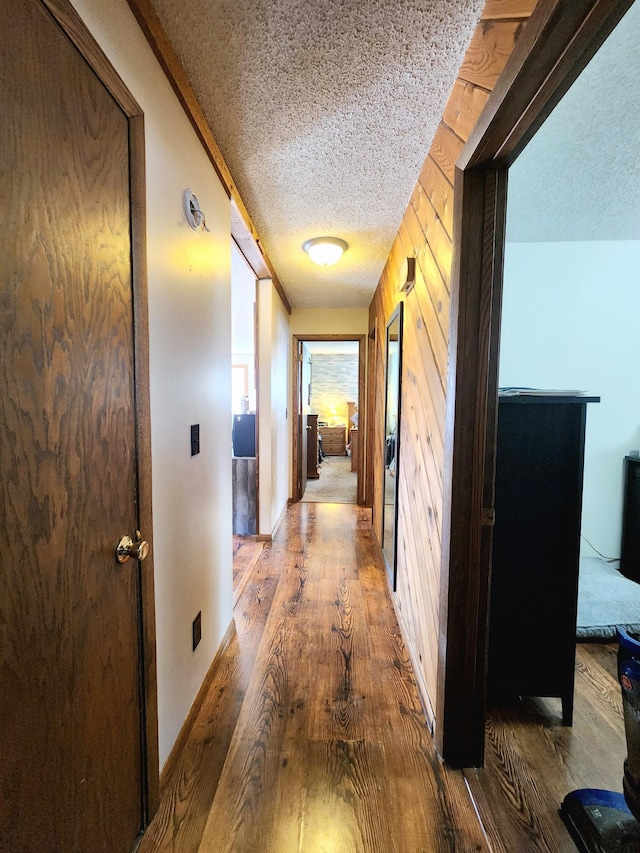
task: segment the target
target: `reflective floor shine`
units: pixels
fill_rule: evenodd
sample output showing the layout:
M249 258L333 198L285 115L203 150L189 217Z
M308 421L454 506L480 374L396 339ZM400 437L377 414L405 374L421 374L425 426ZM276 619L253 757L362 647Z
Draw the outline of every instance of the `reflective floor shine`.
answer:
M487 728L487 762L484 770L453 771L439 761L425 720L411 666L389 597L384 570L367 511L349 504L297 504L291 506L272 544L265 547L235 606L236 629L213 671L207 693L181 756L163 780L162 805L140 846L139 853L238 851L326 853L389 851L572 851L576 850L556 810L564 794L576 787L621 787L624 742L613 646L580 646L576 682L576 720L572 730L561 726L557 700L530 700L492 711Z

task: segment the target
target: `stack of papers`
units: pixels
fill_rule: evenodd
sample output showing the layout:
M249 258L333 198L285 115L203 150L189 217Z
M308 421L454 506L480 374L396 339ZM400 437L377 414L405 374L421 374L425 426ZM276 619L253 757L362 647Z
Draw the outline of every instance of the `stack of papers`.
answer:
M503 387L499 389L499 395L510 396L584 396L587 392L580 390L568 390L546 389L542 389L522 387Z

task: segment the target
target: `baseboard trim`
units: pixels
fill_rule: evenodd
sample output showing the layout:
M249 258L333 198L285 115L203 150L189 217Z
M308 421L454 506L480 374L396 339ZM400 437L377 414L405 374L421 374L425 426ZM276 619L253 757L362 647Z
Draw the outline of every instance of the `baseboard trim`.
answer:
M290 500L288 500L283 509L279 517L274 526L271 534L256 534L256 540L271 543L276 534L279 527L283 520L286 516L290 506Z
M165 787L182 754L190 735L197 716L201 708L222 657L226 651L236 632L235 621L232 619L194 700L160 774L160 797L164 795Z
M288 501L284 506L276 523L274 526L272 533L272 540L274 536L275 537L278 530L283 520L286 516L289 511L289 506Z

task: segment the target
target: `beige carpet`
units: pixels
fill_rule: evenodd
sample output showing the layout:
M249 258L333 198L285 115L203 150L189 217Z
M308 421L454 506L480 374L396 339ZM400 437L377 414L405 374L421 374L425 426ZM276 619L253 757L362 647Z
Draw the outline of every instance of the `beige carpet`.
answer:
M302 502L343 503L356 503L357 491L357 472L351 472L351 458L346 456L327 456L319 467L320 475L319 480L308 480L307 486Z

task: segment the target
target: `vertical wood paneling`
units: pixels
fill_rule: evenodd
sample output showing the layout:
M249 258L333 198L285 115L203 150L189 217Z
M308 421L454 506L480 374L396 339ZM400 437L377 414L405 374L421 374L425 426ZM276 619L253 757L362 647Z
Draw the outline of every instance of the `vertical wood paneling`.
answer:
M370 307L370 326L380 330L374 343L376 374L372 382L373 510L374 529L380 537L384 437L385 361L385 324L400 300L405 300L398 533L398 584L395 600L423 689L426 706L436 708L436 696L442 542L442 522L447 358L449 342L450 284L451 280L455 163L536 3L532 0L488 0L480 23L474 35L399 230ZM406 257L414 254L417 260L416 286L407 297L399 292L401 267Z

